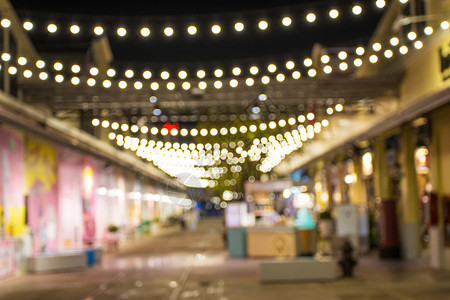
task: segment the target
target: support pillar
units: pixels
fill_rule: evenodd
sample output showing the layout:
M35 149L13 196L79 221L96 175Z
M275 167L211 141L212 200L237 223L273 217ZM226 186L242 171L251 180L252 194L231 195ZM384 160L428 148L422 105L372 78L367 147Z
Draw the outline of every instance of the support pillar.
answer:
M416 145L414 135L414 127L409 123L401 127L401 154L400 158L403 172L404 175L402 179L401 186L402 193L401 198L401 222L400 226L401 234L402 254L404 259L413 259L419 257L420 247L420 232L419 228L420 224L419 213L419 195L415 162L415 153Z
M430 178L432 189L430 197L430 223L429 234L430 238L429 242L430 260L431 267L435 269L442 269L445 265L445 260L444 225L444 217L443 200L444 196L450 195L450 187L443 182L450 177L450 161L449 157L450 151L450 142L448 135L450 128L450 121L447 119L450 112L450 105L441 108L431 115L432 129L432 137L430 149Z
M390 185L388 169L386 158L386 141L385 136L382 135L375 138L374 145L374 173L375 195L379 204L380 244L379 242L380 258L396 258L400 257L400 247L398 237L397 208L396 210L397 201L390 196Z

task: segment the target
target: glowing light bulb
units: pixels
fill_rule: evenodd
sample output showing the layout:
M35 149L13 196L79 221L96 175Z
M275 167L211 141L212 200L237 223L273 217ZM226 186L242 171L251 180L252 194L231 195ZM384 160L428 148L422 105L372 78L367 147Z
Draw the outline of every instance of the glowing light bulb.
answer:
M118 31L116 31L118 36L123 37L127 34L127 30L125 28L121 27L116 30Z
M174 82L168 82L166 86L168 90L174 90L175 88L176 87Z
M103 34L104 32L104 30L102 26L98 26L94 27L94 30L93 30L96 35L98 35L98 36Z
M269 64L268 66L268 70L270 73L274 73L275 72L277 68L275 64Z
M95 67L92 67L89 71L92 76L97 76L99 73L99 69Z
M424 28L424 32L426 35L430 35L433 34L434 31L432 27L430 26L428 26Z
M346 52L344 51L340 51L338 54L338 58L342 60L345 60L347 57L348 56Z
M102 84L104 88L110 88L112 86L112 82L109 80L104 80Z
M110 77L114 77L116 75L116 71L113 69L108 69L107 71L107 75Z
M218 78L222 77L224 73L223 70L219 69L217 69L214 71L214 75Z
M399 52L403 55L407 54L408 52L408 47L406 46L402 46L399 48Z
M71 83L74 85L78 85L80 82L80 78L76 77L72 77L71 79Z
M377 52L381 50L382 49L382 45L379 43L377 42L372 45L372 49Z
M125 89L127 87L127 83L126 82L122 80L123 81L119 81L118 85L120 89Z
M321 58L321 62L325 64L329 62L330 61L330 57L327 55L322 55Z
M268 22L264 20L261 20L258 24L259 29L262 30L266 30L268 27Z
M283 82L285 79L285 75L281 73L279 73L278 75L277 73L276 80L279 82Z
M145 27L141 28L140 32L141 36L146 37L148 37L149 36L151 32L149 28Z
M167 80L170 76L169 72L167 71L162 71L160 75L160 76L163 80Z
M96 82L96 80L92 78L90 78L87 80L87 84L92 87L93 86L95 86Z
M335 19L339 16L339 11L337 9L333 9L329 11L329 14L330 18Z
M152 77L152 73L149 71L147 70L143 72L143 78L146 79L150 79Z
M206 72L203 70L198 70L196 74L197 74L197 77L201 79L205 77L206 76Z
M409 40L415 40L417 37L417 33L413 31L412 31L408 33L407 36Z
M130 69L129 69L124 72L126 73L124 73L127 78L132 78L134 75L134 71Z
M74 24L75 25L71 25L70 30L71 33L74 34L78 34L80 31L80 27L78 25Z
M188 34L193 35L195 35L197 32L197 27L192 25L188 27L187 30Z
M292 24L292 20L291 18L286 16L286 18L285 16L282 20L282 24L287 27L291 25Z
M173 35L174 33L174 31L172 27L166 27L164 30L164 34L169 37Z
M184 79L187 78L187 72L183 70L182 70L178 72L178 76L180 79Z
M182 88L185 90L189 90L191 86L192 85L188 82L183 82L182 84Z
M396 37L392 37L390 40L390 44L393 46L397 46L399 43L400 42L398 38Z
M242 22L238 22L236 23L235 23L234 27L236 31L240 32L244 30L245 26L244 25Z
M317 71L314 69L309 69L308 72L308 76L313 77L315 77L317 75Z
M56 33L57 29L59 28L56 27L58 26L52 23L53 24L49 24L47 27L48 32L51 33Z
M384 8L386 4L385 0L377 0L376 2L376 6L381 9L382 8Z
M308 13L306 16L306 20L310 23L316 22L315 21L316 19L316 15L313 13Z
M417 40L416 42L415 40L414 46L416 49L420 49L423 48L423 42L419 40Z
M18 64L23 66L26 65L28 60L24 57L19 57L17 61L18 61Z
M259 71L258 67L254 66L253 65L250 69L250 73L253 75L256 75Z
M270 77L268 76L264 76L261 78L261 82L264 84L268 84L270 81Z
M369 57L369 61L374 64L374 63L378 62L378 56L376 55L372 55Z
M393 51L389 49L387 49L386 51L385 49L384 56L387 58L391 58L393 55Z
M150 88L155 91L156 90L160 89L159 88L159 84L157 82L153 82L150 84Z
M32 76L33 75L31 70L24 70L23 75L25 78L31 78Z
M286 64L285 63L287 69L291 70L295 67L295 63L292 61L287 61Z
M365 53L365 49L362 47L357 47L355 51L357 55L361 56Z
M33 23L29 21L27 21L23 23L23 28L28 31L31 31L34 27Z
M359 5L355 5L354 7L353 5L352 11L354 15L360 15L362 12L362 7Z
M212 33L217 35L218 34L221 32L221 27L218 25L213 25L211 28Z
M59 62L55 62L53 66L56 71L61 71L63 68L63 64Z
M72 65L71 70L73 73L79 73L81 71L81 67L79 65L75 64L76 65Z
M313 63L313 62L311 58L306 58L303 62L306 67L311 67Z

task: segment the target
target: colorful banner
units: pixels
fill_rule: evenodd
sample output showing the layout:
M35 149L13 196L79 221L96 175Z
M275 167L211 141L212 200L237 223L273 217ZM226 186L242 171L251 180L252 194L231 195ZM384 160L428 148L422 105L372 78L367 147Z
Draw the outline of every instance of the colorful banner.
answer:
M57 247L57 214L58 210L57 193L56 154L52 145L33 137L29 137L26 144L25 155L25 171L26 189L28 208L28 221L33 237L33 253L39 252L54 251Z

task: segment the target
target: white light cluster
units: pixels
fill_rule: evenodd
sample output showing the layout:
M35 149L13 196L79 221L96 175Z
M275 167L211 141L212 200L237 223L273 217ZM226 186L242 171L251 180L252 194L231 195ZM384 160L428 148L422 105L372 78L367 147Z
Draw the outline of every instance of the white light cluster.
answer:
M102 196L107 196L111 197L124 196L129 199L134 200L140 200L147 201L160 202L168 204L180 206L186 208L192 207L193 202L192 200L181 195L176 196L176 195L159 194L149 193L142 193L138 191L134 191L126 193L123 189L109 189L105 187L101 187L96 190L97 195Z
M303 146L303 143L314 138L316 134L320 133L323 127L327 127L330 123L325 119L320 122L316 122L305 127L300 124L296 130L285 132L284 136L278 135L277 137L271 136L267 141L266 145L262 148L266 154L266 157L261 160L261 164L257 167L259 171L266 173L270 171L280 163L285 157Z
M135 152L137 156L151 162L163 171L187 186L196 187L213 187L217 185L217 179L229 171L236 173L242 172L242 167L238 164L243 164L246 160L258 162L257 169L262 172L268 172L292 152L298 149L308 140L313 139L315 135L321 132L322 127L327 127L329 123L325 118L321 123L317 121L305 126L301 124L294 130L265 137L253 139L251 147L247 150L243 148L245 144L241 141L228 143L228 148L234 149L235 153L225 148L221 148L219 144L207 144L183 143L183 144L142 139L118 134L111 132L108 138L116 140L117 145ZM333 108L328 108L326 113L331 114L335 111L343 111L343 104L338 104ZM109 122L94 119L92 124L109 126ZM315 119L314 114L310 113L306 116L301 116L302 121ZM231 167L218 167L224 161Z
M249 125L250 126L243 125L239 127L232 126L229 128L225 127L219 128L210 128L212 129L202 128L198 129L194 128L190 130L183 128L179 130L173 130L169 132L168 130L163 128L160 130L156 127L151 128L144 126L139 127L136 125L131 126L126 123L120 124L117 122L110 122L106 120L102 121L102 122L97 118L92 119L91 123L94 127L101 126L105 129L111 127L114 131L119 129L123 132L130 130L134 133L139 131L145 134L149 133L152 135L160 134L164 136L170 135L175 136L179 135L184 136L213 136L222 135L224 136L229 134L234 135L241 133L246 133L247 131L254 132L258 131L263 132L267 130L268 128L273 130L277 128L283 128L288 124L292 126L297 123L302 124L307 120L312 121L315 117L314 113L309 112L306 116L302 114L295 117L291 117L286 120L281 119L276 122L274 121L267 123L262 122ZM330 107L326 108L325 111L331 111L330 115L335 111L340 112L342 109L342 104L337 104L336 107L341 109L336 109L334 110ZM263 95L267 97L264 93L259 96Z

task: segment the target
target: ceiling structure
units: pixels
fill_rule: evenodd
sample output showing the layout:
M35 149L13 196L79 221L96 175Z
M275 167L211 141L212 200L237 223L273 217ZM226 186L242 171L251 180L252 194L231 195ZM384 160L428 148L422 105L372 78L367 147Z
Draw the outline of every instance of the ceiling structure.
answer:
M126 93L117 94L117 89L104 90L98 80L95 88L81 91L79 87L63 89L46 84L43 90L40 81L28 81L20 86L31 101L49 104L54 110L93 109L110 109L118 106L148 108L156 105L149 102L149 96L156 96L161 107L170 109L167 114L211 114L219 107L227 109L230 114L237 112L260 92L270 92L275 100L291 109L300 103L335 98L343 98L350 102L377 96L393 84L385 79L366 80L361 83L352 78L355 68L352 63L332 80L326 79L321 82L314 80L296 81L292 76L308 77L309 68L303 64L304 59L314 55L328 54L332 61L328 64L335 70L339 70L338 52L345 51L350 62L356 57L355 48L367 44L384 12L372 1L361 4L362 12L359 16L351 12L354 4L347 1L279 1L275 4L241 5L234 6L221 4L196 5L192 3L181 5L148 4L144 8L141 1L129 1L123 6L108 5L101 1L90 2L77 1L73 6L49 0L38 4L32 1L11 1L22 22L31 21L34 28L27 32L40 57L49 64L60 61L65 65L61 73L67 78L65 86L72 86L68 80L73 75L66 64L79 64L83 75L89 75L89 67L94 66L101 70L98 79L107 80L106 69L112 66L116 71L115 80L127 79L124 71L133 70L132 80L140 80L145 88L136 91L129 82ZM182 80L175 78L180 70L186 70L191 87L187 90L181 89ZM104 34L97 36L91 30L100 24L104 29ZM269 28L265 30L258 29L259 20L267 20ZM144 26L151 31L147 38L139 34L139 29ZM169 37L163 35L163 28L172 27L175 33ZM185 29L193 25L197 27L197 34L190 36ZM222 26L220 34L213 34L210 27L215 24ZM335 20L328 15L332 8L338 9L339 15ZM235 22L242 22L245 30L238 32L233 27ZM69 31L72 24L77 24L81 31L75 35ZM314 13L317 19L311 23L305 20L307 13ZM54 24L58 27L56 33L48 33L47 24ZM152 77L148 80L140 75L146 70L151 70ZM126 28L126 36L118 36L116 30L121 27ZM271 85L259 82L263 76L270 76ZM202 80L195 75L198 70L204 70L206 75ZM195 86L203 80L209 88L203 90ZM281 21L286 16L291 18L291 24L284 26ZM169 71L170 78L166 80L160 78L163 71ZM163 86L168 82L173 82L176 88L169 90ZM246 78L253 78L256 82L250 87L245 83ZM153 81L159 84L158 90L147 87ZM254 75L249 71L252 66L258 66L258 73ZM230 79L236 79L238 87L230 87ZM267 68L270 64L275 65L277 70L272 73ZM294 66L288 68L284 65L289 61L294 62ZM239 66L240 74L236 76L232 71ZM214 76L217 69L224 73L220 77ZM367 84L375 87L368 95ZM216 81L220 81L221 89L214 88ZM276 78L279 74L284 81L279 84ZM320 68L315 60L313 67Z
M91 126L92 118L114 122L150 127L159 125L159 132L147 139L168 141L167 136L161 136L161 128L165 122L179 122L178 134L184 128L191 129L201 126L232 128L237 121L252 121L246 125L274 122L282 134L293 133L301 122L300 117L315 112L310 124L329 119L331 124L339 124L339 117L332 117L328 109L344 103L343 119L364 118L374 116L377 109L386 105L376 99L394 97L401 73L380 77L363 74L362 67L376 63L368 53L374 51L368 47L386 11L385 1L381 0L356 3L345 1L278 1L272 4L262 3L255 5L210 3L206 6L190 2L185 4L146 3L144 7L141 1L128 1L121 6L99 1L64 3L57 1L38 2L17 0L11 3L39 59L45 62L45 66L33 66L29 76L19 77L17 81L23 101L47 107L55 116L63 118L79 118L81 127ZM284 165L280 173L286 174L299 165L290 163L291 167ZM295 119L289 128L279 125L281 120ZM270 105L257 100L261 94L269 97ZM187 133L184 142L192 142L197 134ZM264 134L255 129L250 144L258 134ZM177 144L178 135L168 139ZM209 132L203 136L212 138L213 134ZM250 109L258 105L258 113ZM167 31L168 27L172 29L172 36ZM123 135L116 131L114 136ZM302 147L297 145L291 151Z

